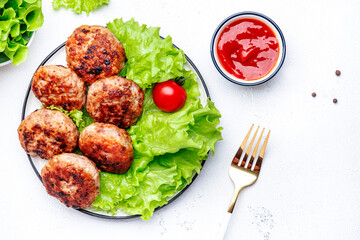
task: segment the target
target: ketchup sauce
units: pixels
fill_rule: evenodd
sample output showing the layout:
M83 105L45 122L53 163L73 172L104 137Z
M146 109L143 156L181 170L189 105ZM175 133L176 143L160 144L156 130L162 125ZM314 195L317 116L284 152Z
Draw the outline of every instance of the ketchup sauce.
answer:
M218 58L223 68L229 73L237 78L250 81L260 79L270 72L275 65L279 55L279 42L271 28L261 21L254 19L239 19L226 26L220 34L217 44L217 50Z

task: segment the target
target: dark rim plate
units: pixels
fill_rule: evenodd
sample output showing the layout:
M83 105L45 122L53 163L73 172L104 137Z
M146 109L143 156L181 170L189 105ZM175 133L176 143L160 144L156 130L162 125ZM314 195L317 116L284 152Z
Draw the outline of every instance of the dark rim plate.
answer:
M133 218L140 217L140 215L131 215L117 216L105 215L101 214L96 211L93 211L85 209L75 209L85 214L90 215L96 217L110 219L128 219ZM199 71L195 65L185 53L186 60L192 70L196 73L198 77L199 87L201 85L206 96L202 96L206 99L210 97L207 87L203 78ZM28 100L31 93L31 89L32 77L26 93L23 105L21 119L22 121L27 116L26 113L27 112ZM195 173L191 183L187 185L184 189L177 193L170 199L169 199L167 204L157 208L155 211L162 208L166 206L172 202L176 199L184 192L188 189L188 188L194 181L199 174ZM64 49L66 41L52 51L41 63L38 67L46 65L51 58L57 53L63 49ZM27 154L28 159L35 173L41 182L42 182L41 176L31 156ZM204 165L206 160L202 161L202 166ZM178 49L180 49L175 45L173 46Z

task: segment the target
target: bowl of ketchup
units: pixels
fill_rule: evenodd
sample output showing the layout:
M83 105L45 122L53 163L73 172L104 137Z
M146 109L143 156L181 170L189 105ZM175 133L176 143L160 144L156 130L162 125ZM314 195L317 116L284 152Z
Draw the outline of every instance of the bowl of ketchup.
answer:
M214 64L217 69L224 77L230 81L240 85L251 86L261 84L271 79L280 69L284 61L286 53L286 46L284 37L280 29L276 23L268 17L262 14L254 12L241 12L230 16L220 23L213 35L211 42L211 56Z

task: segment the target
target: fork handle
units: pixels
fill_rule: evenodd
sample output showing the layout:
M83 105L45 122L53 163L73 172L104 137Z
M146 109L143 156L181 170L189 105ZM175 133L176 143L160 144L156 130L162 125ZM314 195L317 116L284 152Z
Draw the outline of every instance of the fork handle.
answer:
M232 214L233 213L227 212L225 213L227 214L225 214L222 222L221 223L217 238L215 239L219 240L223 240L226 234L227 228L231 218Z

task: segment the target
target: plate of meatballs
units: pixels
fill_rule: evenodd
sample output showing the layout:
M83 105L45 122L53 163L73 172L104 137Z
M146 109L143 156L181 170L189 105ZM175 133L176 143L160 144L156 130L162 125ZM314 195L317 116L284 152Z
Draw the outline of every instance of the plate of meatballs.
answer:
M91 215L108 218L125 218L132 217L119 210L115 215L102 211L92 209L91 205L99 193L100 185L100 171L121 174L127 172L133 161L134 156L131 138L125 129L135 124L143 111L144 91L132 80L119 76L119 72L124 68L127 60L123 45L107 28L100 26L91 26L83 25L75 30L69 38L45 58L33 75L23 107L22 120L18 129L18 134L21 146L28 155L31 165L43 184L48 194L56 198L66 205ZM85 109L95 122L86 127L80 132L71 118L63 112L47 108L52 106L69 111ZM199 85L202 101L206 101L208 97L208 92L200 74L189 58L186 67L197 73L200 81ZM72 153L77 149L81 150L82 155Z

